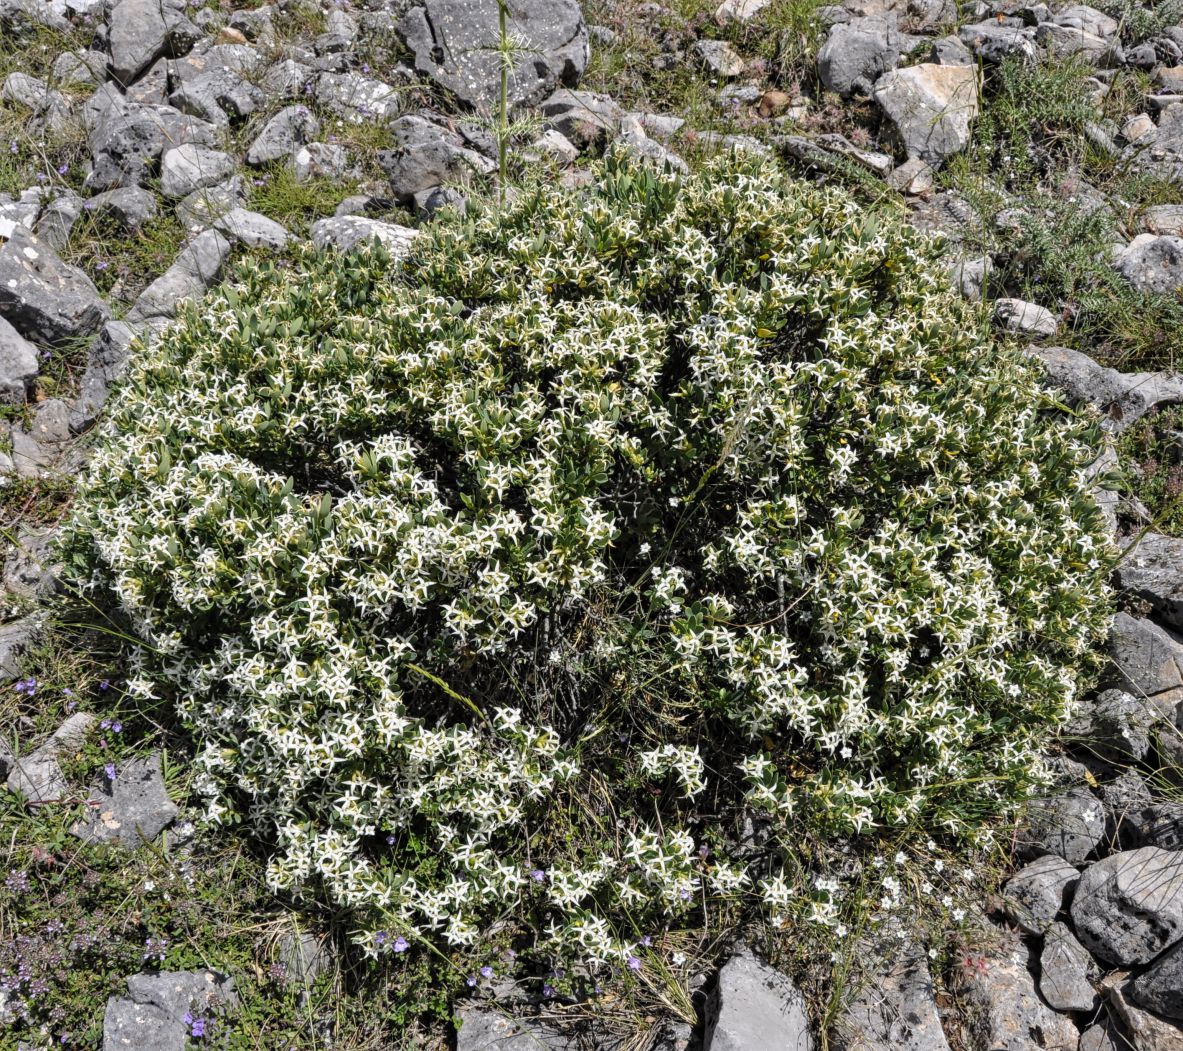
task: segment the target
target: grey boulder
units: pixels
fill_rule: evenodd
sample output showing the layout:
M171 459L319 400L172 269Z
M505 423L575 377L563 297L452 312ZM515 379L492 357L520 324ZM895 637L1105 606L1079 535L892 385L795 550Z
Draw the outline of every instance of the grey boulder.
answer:
M29 384L36 378L39 371L39 360L36 348L16 331L7 321L0 317L0 401L18 404L24 404Z
M826 88L844 96L858 95L869 96L877 80L885 73L896 68L900 60L900 40L894 14L884 16L870 16L839 23L831 27L827 38L818 53L817 63L819 76Z
M229 155L194 143L187 143L167 150L161 158L161 191L166 197L181 198L197 190L218 184L228 178L235 171L235 162Z
M970 123L979 111L978 74L974 67L926 63L886 72L874 86L873 97L892 123L908 157L921 159L931 164L938 164L968 146Z
M52 547L55 535L54 530L27 525L20 525L4 563L3 578L4 587L12 594L31 600L46 600L58 590L60 566L54 564L54 553Z
M132 1048L148 1051L185 1051L189 1046L190 1026L185 1021L185 1014L207 1015L220 1006L232 1005L236 1000L231 979L208 970L134 975L128 978L128 995L123 997L111 996L106 1006L103 1025L103 1051L127 1051Z
M281 224L263 215L241 208L236 208L214 221L214 228L232 240L240 242L250 247L277 250L284 248L290 240L291 234Z
M426 0L407 11L398 24L398 32L413 55L415 68L454 95L462 102L477 109L490 107L498 95L500 84L499 56L492 50L498 39L498 0ZM514 57L514 67L509 80L511 105L536 105L559 86L576 87L590 56L587 29L577 0L520 0L513 7L512 27L528 50Z
M1142 1009L1133 1001L1131 984L1127 973L1119 972L1105 978L1101 983L1111 1015L1120 1022L1124 1034L1114 1043L1122 1051L1179 1051L1182 1044L1179 1025L1174 1021L1163 1018L1153 1012Z
M7 788L21 794L30 802L39 803L57 800L68 787L57 758L62 754L80 749L96 719L88 713L76 713L68 718L44 743L27 756L10 756L11 767L7 779ZM18 621L16 625L5 625L0 632L22 624Z
M1106 825L1103 805L1085 788L1072 788L1065 791L1034 799L1029 803L1026 821L1017 831L1016 844L1023 857L1034 858L1046 855L1055 855L1070 863L1080 863L1099 845L1104 836Z
M1038 993L1029 966L1028 950L1020 943L1011 948L981 952L981 965L964 968L960 980L960 992L975 1024L967 1035L974 1051L1021 1051L1072 1051L1077 1047L1078 1031L1070 1019L1056 1013L1043 1002Z
M1114 854L1091 865L1082 875L1071 906L1071 913L1077 937L1099 960L1117 966L1145 964L1183 936L1183 854L1150 846Z
M191 46L201 34L184 15L184 0L118 0L111 11L108 21L108 39L111 57L111 73L123 85L131 84L139 74L164 55Z
M1117 584L1125 591L1148 602L1165 623L1174 628L1183 628L1183 539L1148 532L1141 535L1119 564L1115 572Z
M759 1048L776 1048L780 1051L812 1051L813 1045L804 998L800 992L786 976L759 960L749 951L743 950L731 958L719 971L717 985L707 1005L705 1046L713 1051L752 1051Z
M994 305L994 315L996 323L1005 331L1012 333L1039 338L1052 338L1058 329L1058 323L1054 315L1047 309L1036 304L1013 298L999 298Z
M391 128L396 145L378 153L378 163L389 180L394 197L400 203L409 204L417 193L447 183L466 183L476 176L490 174L495 167L494 161L466 147L461 136L418 116L405 116L394 122Z
M142 292L125 319L132 324L154 318L173 318L181 303L201 297L218 278L231 249L229 241L220 233L213 229L199 234L182 249L173 265Z
M305 105L292 105L282 109L266 123L247 151L246 162L253 167L289 159L299 147L315 140L320 132L320 123Z
M866 963L860 980L853 983L830 1044L838 1051L948 1051L949 1046L943 1031L935 997L934 985L925 953L910 945L873 945L864 943Z
M1114 263L1118 271L1136 291L1164 294L1174 294L1183 288L1183 238L1173 235L1148 234L1138 234L1130 243L1115 251Z
M314 89L316 101L340 117L353 123L394 118L401 108L400 95L394 87L381 81L352 72L344 73L322 72L316 79Z
M1155 407L1183 401L1183 380L1170 373L1121 373L1101 365L1080 351L1059 347L1031 347L1028 352L1043 365L1050 384L1059 388L1074 402L1092 404L1105 415L1112 430L1122 431Z
M1097 995L1089 977L1097 970L1091 956L1066 925L1056 922L1051 925L1045 933L1040 959L1039 990L1048 1005L1059 1011L1070 1012L1091 1011L1096 1006Z
M133 233L139 231L158 215L159 210L157 197L152 191L138 186L125 186L102 192L87 200L84 205L84 211L97 217L111 218L124 232Z
M91 334L97 330L110 314L110 310L89 278L80 270L63 262L49 244L38 239L24 227L9 220L0 219L0 315L27 339L39 344L52 344Z
M407 254L417 233L415 229L356 215L344 215L319 220L311 226L310 234L314 245L320 249L334 249L347 252L376 240L400 259Z
M626 112L609 96L592 92L561 88L545 99L540 106L549 126L581 148L600 143L618 133Z
M1051 925L1065 906L1068 898L1079 880L1079 871L1062 858L1054 855L1045 855L1030 863L1016 873L1005 885L1003 891L1003 907L1010 919L1030 933L1041 933Z
M1134 979L1130 987L1130 995L1139 1005L1167 1018L1183 1022L1183 941L1164 953L1143 973Z
M86 843L116 843L130 849L153 841L177 816L179 809L168 796L163 780L159 753L147 757L130 761L117 771L114 780L104 779L92 788L85 819L75 824L70 830Z

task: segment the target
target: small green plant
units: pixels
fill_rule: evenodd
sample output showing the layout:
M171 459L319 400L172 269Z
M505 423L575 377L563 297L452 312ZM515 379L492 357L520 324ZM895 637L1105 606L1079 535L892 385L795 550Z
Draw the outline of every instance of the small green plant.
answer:
M1035 373L950 293L935 246L887 214L791 180L763 158L721 157L691 176L655 171L611 154L585 193L529 184L504 204L446 216L422 231L404 262L383 253L306 255L284 269L256 260L137 359L107 421L65 535L70 579L94 601L112 602L131 636L129 698L167 697L196 739L194 784L211 822L248 829L264 846L272 889L316 898L347 916L355 946L380 960L440 960L440 973L478 988L513 967L545 996L578 996L602 980L637 998L651 974L684 971L715 930L756 914L774 926L835 923L838 895L810 866L817 844L925 829L975 839L1040 779L1039 751L1076 696L1107 623L1108 546L1085 472L1098 451L1096 422L1052 415Z
M250 207L296 231L305 230L310 222L333 213L342 200L355 191L357 185L355 180L320 176L301 181L297 179L293 170L285 165L275 165L261 171L254 179L250 196Z
M1125 466L1127 491L1141 502L1150 514L1154 531L1176 536L1183 535L1183 410L1171 407L1143 417L1121 434L1117 444L1118 459Z

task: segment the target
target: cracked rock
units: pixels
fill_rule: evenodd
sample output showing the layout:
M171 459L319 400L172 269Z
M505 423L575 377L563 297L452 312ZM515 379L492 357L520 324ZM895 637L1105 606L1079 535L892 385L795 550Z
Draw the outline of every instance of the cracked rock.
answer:
M972 67L926 63L884 73L874 86L873 97L892 123L908 157L917 157L932 164L937 164L960 151L968 144L970 123L979 111L977 70Z
M487 175L497 167L492 160L465 146L462 137L421 117L412 115L399 118L391 127L397 145L378 154L378 163L389 180L394 197L401 204L411 203L417 193L448 183L465 183L475 175Z
M38 748L27 756L11 756L12 765L7 778L7 788L24 795L29 802L46 802L58 799L66 791L67 785L58 760L59 755L79 750L96 719L93 715L79 712L71 716ZM11 629L19 629L23 634L25 643L32 637L33 629L27 624L27 620L0 627L0 639ZM2 640L0 644L2 648L8 640Z
M1056 855L1044 855L1022 868L1005 884L1003 895L1003 906L1009 918L1030 933L1042 933L1055 921L1079 880L1079 870Z
M292 105L282 109L266 123L249 148L246 157L247 165L259 166L289 159L299 147L315 140L321 130L319 122L308 108L302 105Z
M1096 1005L1097 994L1090 980L1090 973L1096 969L1090 954L1077 940L1070 929L1062 923L1055 922L1045 931L1040 960L1039 990L1048 1005L1059 1011L1070 1012L1092 1011Z
M783 974L757 959L750 951L744 950L731 958L720 970L717 985L707 1006L704 1045L714 1051L750 1051L757 1048L776 1048L785 1051L812 1051L813 1043L803 996L793 983Z
M313 224L310 233L314 246L321 249L332 248L342 251L348 251L367 244L376 239L399 259L409 252L411 244L417 234L417 230L356 215L349 215L322 219Z
M220 1005L232 1005L236 1000L231 979L208 971L138 974L128 978L128 995L123 997L111 996L107 1003L103 1025L103 1051L128 1051L133 1048L145 1051L183 1051L190 1046L190 1026L183 1020L186 1013L207 1014Z
M88 277L80 270L63 262L52 248L20 225L9 220L0 219L0 315L25 337L37 344L54 344L94 333L110 314L109 309Z
M145 289L129 312L125 320L134 323L153 318L170 318L174 316L180 303L192 299L200 298L217 279L230 251L230 244L222 234L208 229L194 238L181 252L172 266Z
M161 162L161 191L166 197L181 198L197 190L218 184L232 175L236 167L234 160L227 154L192 143L188 143L168 150L163 154Z
M858 18L832 26L817 58L818 73L825 87L845 97L854 95L869 96L877 80L885 73L896 68L900 60L900 39L894 15Z
M414 56L415 68L471 107L489 106L500 94L500 59L493 49L498 39L498 5L496 0L428 0L410 8L398 24L398 32ZM576 87L590 56L587 29L577 0L519 0L514 7L514 30L522 37L529 52L514 56L514 68L509 80L511 105L536 105L559 86Z
M1091 865L1082 875L1071 906L1071 913L1077 937L1099 960L1117 966L1145 964L1183 936L1183 853L1142 846L1138 849L1114 854Z
M1069 863L1081 863L1103 840L1106 825L1103 805L1085 788L1071 788L1066 791L1034 799L1030 802L1026 821L1017 834L1017 846L1021 854L1030 858L1051 854L1062 858Z
M134 759L119 768L114 780L104 779L92 788L85 819L75 824L70 830L86 843L117 843L128 848L135 848L146 842L152 842L177 816L179 809L168 796L163 780L159 753L153 753L150 757Z
M1148 532L1141 535L1134 547L1117 566L1115 576L1120 588L1149 602L1159 616L1172 628L1183 628L1183 539Z

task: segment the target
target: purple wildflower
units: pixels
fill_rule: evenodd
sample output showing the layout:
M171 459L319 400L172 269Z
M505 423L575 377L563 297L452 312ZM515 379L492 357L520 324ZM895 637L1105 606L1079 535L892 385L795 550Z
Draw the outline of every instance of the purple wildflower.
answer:
M112 762L108 762L104 768L105 774L108 780L112 782L116 779L118 771L116 765Z
M542 994L545 998L549 999L555 996L555 989L551 985L547 984L543 986Z
M476 975L469 975L466 979L466 984L470 987L475 987L478 983L478 979Z
M532 879L540 883L544 882L546 878L546 874L544 870L540 869L534 869L529 874Z
M398 935L395 940L392 947L395 953L401 953L406 951L409 947L408 943L402 935Z
M631 956L628 958L627 965L631 971L639 971L642 965L640 959L635 956Z
M486 979L490 979L495 975L492 967L488 965L480 967L480 976Z

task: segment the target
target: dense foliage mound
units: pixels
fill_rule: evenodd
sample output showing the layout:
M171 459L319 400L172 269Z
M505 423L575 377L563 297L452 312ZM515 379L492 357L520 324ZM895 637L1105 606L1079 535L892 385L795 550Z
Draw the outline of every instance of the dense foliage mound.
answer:
M1051 410L1019 355L986 339L977 318L953 299L932 244L894 220L782 176L765 160L731 159L684 177L609 159L588 191L527 187L503 207L442 219L421 233L411 257L310 255L288 269L256 264L170 330L136 365L106 424L67 535L79 584L116 602L138 637L132 694L172 702L198 742L198 785L215 820L244 823L270 847L272 884L349 909L361 943L374 952L414 950L424 938L477 959L494 943L591 963L629 960L638 936L719 898L758 902L777 920L796 915L791 859L802 841L909 824L964 835L1028 790L1044 738L1072 706L1078 674L1105 619L1103 527L1084 480L1096 434Z

